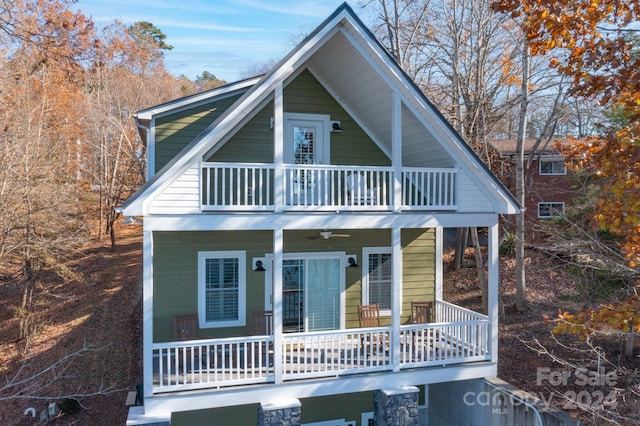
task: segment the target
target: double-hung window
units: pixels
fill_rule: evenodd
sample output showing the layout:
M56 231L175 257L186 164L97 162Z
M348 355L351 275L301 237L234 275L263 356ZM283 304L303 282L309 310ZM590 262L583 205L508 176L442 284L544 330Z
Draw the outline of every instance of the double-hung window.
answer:
M392 283L392 256L390 247L367 247L363 249L363 285L362 304L379 304L381 315L391 315Z
M242 251L207 251L198 253L198 306L199 318L201 327L215 327L244 326L246 322L245 318L246 286L246 253Z

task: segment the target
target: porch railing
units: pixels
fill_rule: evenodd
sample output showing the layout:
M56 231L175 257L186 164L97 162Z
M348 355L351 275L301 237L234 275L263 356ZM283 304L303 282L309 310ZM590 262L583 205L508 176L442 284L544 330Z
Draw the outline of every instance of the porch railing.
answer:
M281 353L282 381L340 376L359 373L389 371L394 367L392 344L398 341L400 346L399 368L440 366L492 359L489 352L489 317L443 302L437 302L435 315L443 317L457 315L465 316L463 320L401 326L399 335L395 340L390 327L339 330L299 333L287 333L283 335ZM274 363L278 362L274 355L273 336L248 336L235 338L212 339L182 342L158 343L153 345L154 365L153 393L196 389L225 387L256 383L275 382Z
M282 182L276 182L274 165L259 163L216 163L208 162L202 164L201 181L201 203L203 211L271 211L275 209L276 192L279 185L283 194L283 209L292 211L319 210L333 211L338 210L355 211L362 210L389 211L394 209L394 173L391 167L380 167L284 164ZM401 179L401 208L405 210L454 210L456 206L456 169L420 168L403 168Z

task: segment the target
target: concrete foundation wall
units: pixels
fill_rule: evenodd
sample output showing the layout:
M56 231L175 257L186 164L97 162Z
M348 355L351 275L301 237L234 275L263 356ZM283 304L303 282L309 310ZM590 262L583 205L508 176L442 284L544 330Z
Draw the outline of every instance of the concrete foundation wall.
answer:
M579 421L560 410L545 406L543 402L532 395L518 389L499 379L490 378L429 385L428 421L430 425L437 425L444 424L454 426L540 426L539 418L543 419L541 426L579 426Z

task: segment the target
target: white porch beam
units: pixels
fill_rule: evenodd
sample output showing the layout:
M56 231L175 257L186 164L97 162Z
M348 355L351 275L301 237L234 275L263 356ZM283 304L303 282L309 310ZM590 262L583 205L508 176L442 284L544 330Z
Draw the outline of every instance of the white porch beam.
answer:
M284 206L284 172L283 168L284 160L284 118L283 95L283 83L279 82L274 91L274 124L273 128L274 148L274 203L275 213L282 213Z
M499 225L497 223L488 228L488 313L490 324L489 335L491 362L498 362L498 330L499 308L498 304L499 296L499 265L498 261L499 245Z
M333 213L293 214L253 213L213 214L189 215L153 215L144 217L145 228L152 230L172 231L178 229L185 231L240 230L271 230L277 228L286 230L303 229L367 229L371 228L390 229L395 227L404 228L431 228L440 226L446 228L454 228L467 226L486 227L491 226L497 222L497 216L492 213L460 213L396 214L359 212L355 214Z
M392 231L391 245L392 243L392 260L393 264L392 271L393 278L392 281L393 285L392 288L393 292L392 303L392 338L391 343L393 367L393 372L399 372L401 367L400 362L401 353L400 342L400 331L402 303L402 279L403 281L402 266L401 228L394 228Z
M273 231L273 303L272 307L273 311L274 354L274 372L276 384L282 384L283 380L283 363L278 361L282 359L283 321L283 281L282 277L283 265L283 229L277 229Z

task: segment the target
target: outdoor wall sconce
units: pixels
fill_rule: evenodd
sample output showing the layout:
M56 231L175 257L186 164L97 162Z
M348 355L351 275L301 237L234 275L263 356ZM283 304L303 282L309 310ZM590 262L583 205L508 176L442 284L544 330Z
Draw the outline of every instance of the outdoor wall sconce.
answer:
M254 271L259 272L264 272L265 270L263 266L263 262L261 260L257 260L255 263L255 267Z
M360 266L358 265L355 257L349 257L348 260L348 266L346 267L352 267L356 268Z
M342 132L341 124L340 121L331 121L331 132Z

